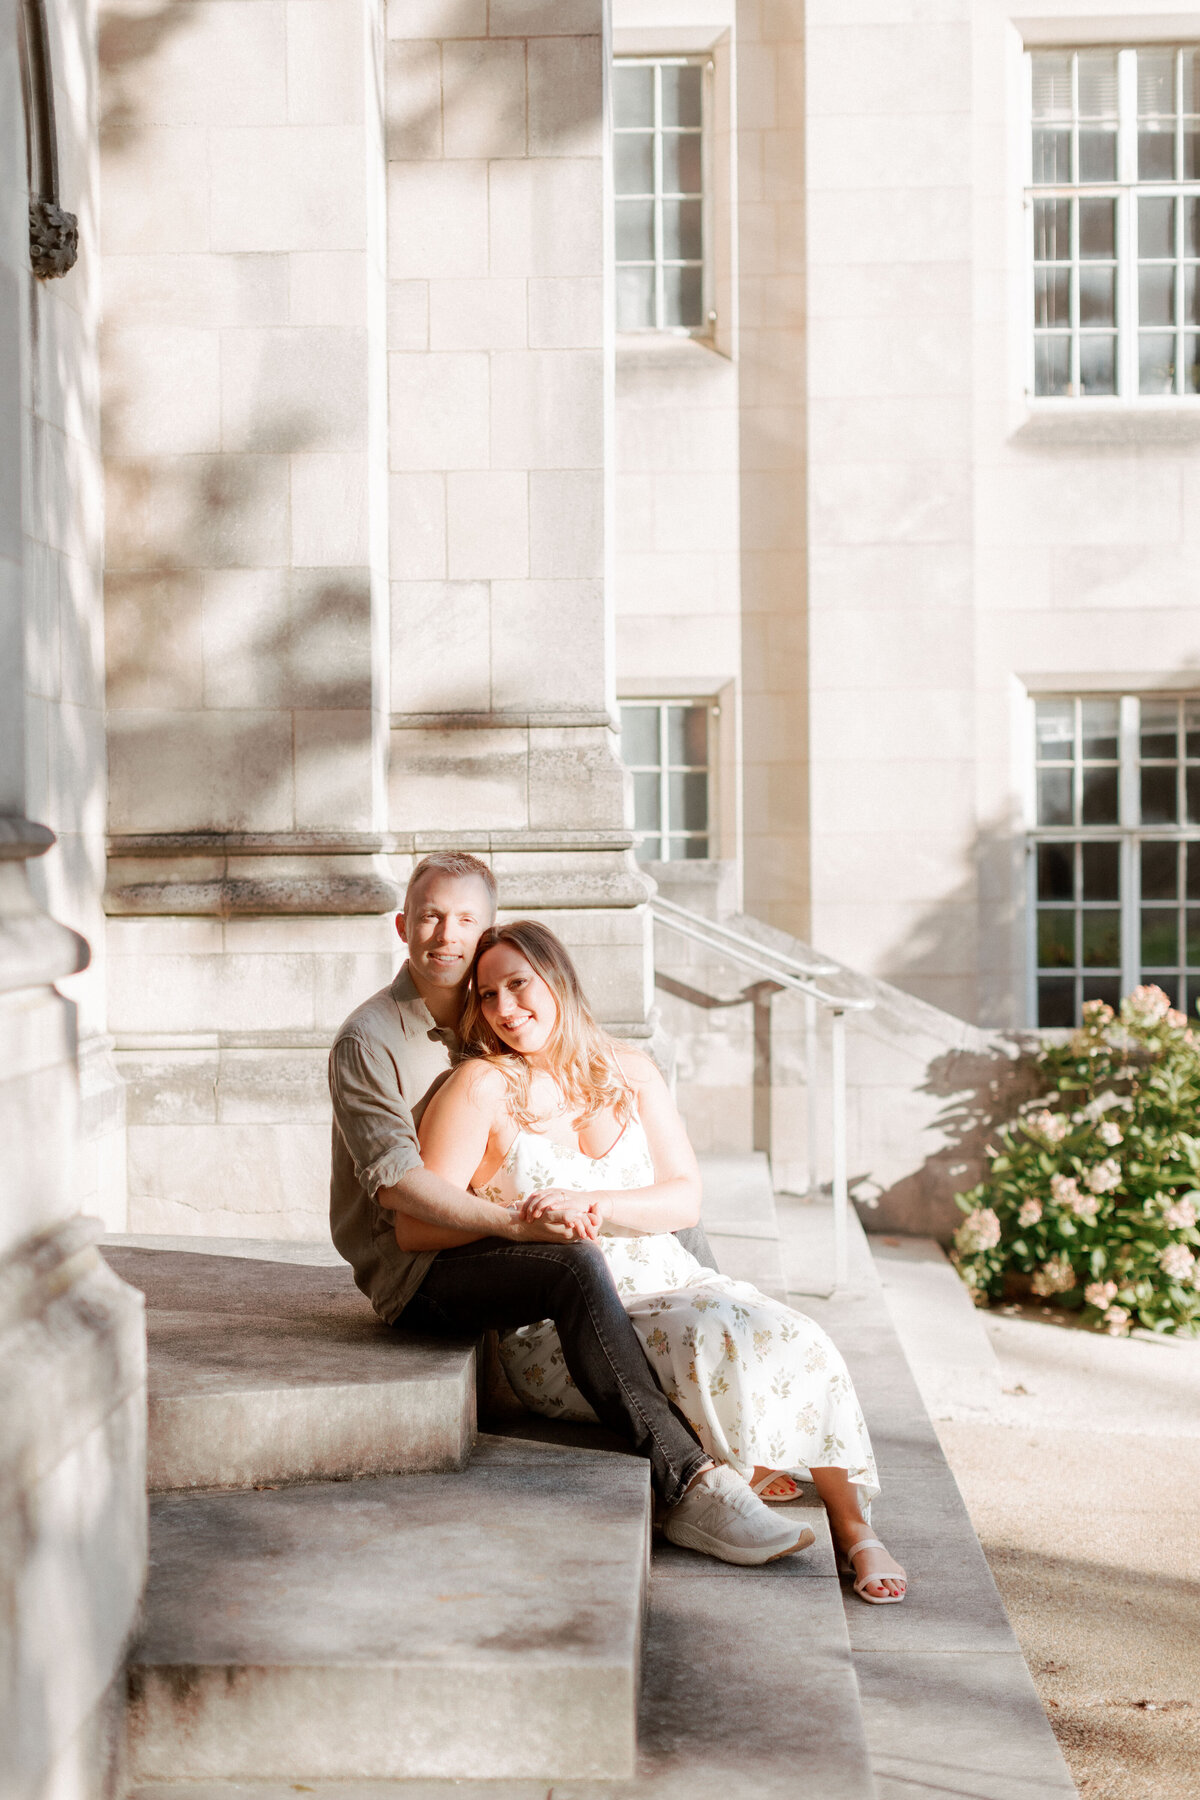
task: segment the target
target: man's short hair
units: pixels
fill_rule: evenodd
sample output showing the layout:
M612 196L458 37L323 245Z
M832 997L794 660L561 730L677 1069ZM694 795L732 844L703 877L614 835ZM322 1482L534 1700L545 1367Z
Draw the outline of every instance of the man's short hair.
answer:
M489 896L493 916L497 910L498 898L497 884L490 868L478 858L468 853L433 853L423 858L412 871L405 892L403 910L407 911L409 900L419 882L430 874L439 874L456 879L475 877L482 882Z

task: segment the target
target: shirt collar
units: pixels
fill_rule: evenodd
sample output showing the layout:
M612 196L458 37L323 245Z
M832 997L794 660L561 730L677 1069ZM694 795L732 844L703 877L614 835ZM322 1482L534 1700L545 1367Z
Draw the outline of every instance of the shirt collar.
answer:
M415 1035L422 1033L446 1042L452 1049L457 1047L459 1041L457 1032L451 1027L439 1027L425 1002L420 995L412 978L409 965L406 959L392 984L390 990L396 1003L406 1030Z

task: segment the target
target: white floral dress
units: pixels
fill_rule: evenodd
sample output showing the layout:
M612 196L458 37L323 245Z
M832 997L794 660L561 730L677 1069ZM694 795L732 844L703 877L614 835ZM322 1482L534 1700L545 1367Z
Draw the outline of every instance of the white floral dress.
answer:
M748 1477L756 1465L802 1475L814 1467L843 1467L866 1505L880 1491L868 1433L845 1363L829 1338L809 1317L763 1295L754 1286L706 1270L670 1233L631 1237L604 1234L599 1240L626 1308L664 1393L678 1406L707 1451ZM519 1129L500 1168L480 1192L507 1207L544 1188L584 1191L642 1188L654 1183L654 1166L644 1129L634 1116L608 1154L596 1159L529 1130ZM501 1335L500 1354L509 1382L526 1407L552 1417L591 1421L595 1416L569 1375L556 1329L549 1319Z

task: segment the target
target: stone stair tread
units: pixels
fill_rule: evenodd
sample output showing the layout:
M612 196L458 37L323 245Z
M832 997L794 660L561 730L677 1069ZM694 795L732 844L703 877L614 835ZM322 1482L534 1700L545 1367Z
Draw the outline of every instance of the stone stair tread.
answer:
M475 1354L473 1344L423 1339L391 1331L378 1320L345 1266L310 1266L211 1250L183 1251L122 1245L108 1240L101 1252L116 1274L145 1293L147 1308L149 1434L148 1477L152 1490L231 1487L461 1467L469 1454L475 1427Z
M725 1155L707 1154L699 1157L703 1193L702 1220L707 1231L714 1235L727 1231L740 1235L756 1235L755 1227L775 1233L775 1203L769 1162L765 1152Z
M703 1192L702 1222L712 1241L716 1263L723 1274L753 1283L772 1298L784 1299L786 1286L779 1250L779 1228L769 1162L764 1152L700 1156Z
M649 1524L649 1470L638 1458L483 1438L466 1471L312 1484L272 1491L158 1495L151 1508L151 1566L143 1632L131 1658L130 1756L135 1781L162 1781L614 1778L630 1774L633 1762Z

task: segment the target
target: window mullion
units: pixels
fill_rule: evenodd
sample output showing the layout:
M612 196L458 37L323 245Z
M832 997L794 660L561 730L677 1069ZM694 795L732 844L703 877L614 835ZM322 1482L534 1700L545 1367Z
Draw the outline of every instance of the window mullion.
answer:
M660 332L666 318L666 294L662 285L662 63L655 63L655 325Z
M1122 907L1121 911L1122 989L1130 992L1140 979L1140 872L1137 828L1140 822L1139 767L1140 708L1137 697L1125 695L1120 701L1119 757L1119 818L1122 831Z
M668 860L670 848L669 841L670 821L669 804L668 747L668 706L661 703L658 707L659 743L659 805L660 849L664 860Z

